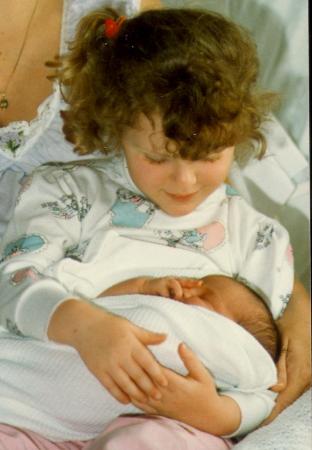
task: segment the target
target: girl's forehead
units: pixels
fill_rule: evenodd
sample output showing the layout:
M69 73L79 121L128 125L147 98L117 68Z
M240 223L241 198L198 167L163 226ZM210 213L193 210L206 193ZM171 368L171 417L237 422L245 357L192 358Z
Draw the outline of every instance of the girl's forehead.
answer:
M139 113L132 124L126 127L123 134L123 142L133 146L146 152L156 153L161 156L172 158L178 158L194 160L201 160L205 159L209 156L211 157L218 154L224 150L235 147L231 145L219 147L220 148L210 149L204 142L190 143L185 143L177 141L172 138L168 137L165 133L163 125L162 114L155 112L148 115L143 113Z
M139 113L133 124L130 128L137 132L145 133L149 134L154 133L162 133L164 132L163 128L162 119L161 115L158 113L154 113L149 116L143 113Z
M165 136L162 123L162 119L160 115L156 113L150 116L149 117L142 113L140 113L135 121L132 126L128 127L128 133L125 135L132 140L134 144L142 144L147 145L152 149L159 152L164 151L167 153L168 143L169 139Z

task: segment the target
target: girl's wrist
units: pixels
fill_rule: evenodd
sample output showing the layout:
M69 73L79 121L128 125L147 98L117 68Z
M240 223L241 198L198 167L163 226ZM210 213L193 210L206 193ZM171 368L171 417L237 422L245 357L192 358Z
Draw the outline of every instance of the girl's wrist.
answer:
M54 312L50 320L47 333L48 339L58 343L72 346L76 348L77 343L79 340L79 332L82 327L88 326L94 319L96 312L96 307L88 302L77 299L68 299L58 306Z
M241 410L238 404L235 400L230 397L226 395L218 395L219 399L218 406L219 404L218 411L220 419L220 426L219 435L222 436L232 435L233 433L237 431L241 424Z
M189 424L205 432L218 436L229 436L236 432L240 426L241 422L241 411L237 402L229 396L216 394L215 396L207 398L206 404L201 408L201 413L197 412L193 417Z

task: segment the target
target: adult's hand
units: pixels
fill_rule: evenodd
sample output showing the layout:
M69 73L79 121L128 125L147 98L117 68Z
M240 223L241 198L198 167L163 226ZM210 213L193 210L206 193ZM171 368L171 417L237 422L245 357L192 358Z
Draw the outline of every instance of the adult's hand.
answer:
M280 331L282 340L282 350L280 358L277 364L278 372L278 384L271 389L279 393L274 409L269 417L264 421L262 425L266 425L269 423L288 406L292 403L311 386L311 342L310 338L311 320L311 307L309 297L306 291L300 282L296 281L295 283L292 297L282 317L276 322Z

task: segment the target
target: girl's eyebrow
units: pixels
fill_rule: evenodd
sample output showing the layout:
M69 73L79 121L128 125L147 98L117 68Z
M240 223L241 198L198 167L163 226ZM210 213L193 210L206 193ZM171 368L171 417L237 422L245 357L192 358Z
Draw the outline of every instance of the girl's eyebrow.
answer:
M171 159L172 157L172 155L168 154L168 152L155 149L148 149L141 147L143 146L133 144L133 145L137 151L145 156L149 157L153 159L158 159L156 158L163 159Z
M136 139L137 138L130 138L130 144L137 149L144 152L166 154L166 148L164 147L160 148L155 145L149 140L146 141L146 144L139 143Z
M141 153L151 153L151 154L153 153L152 149L148 149L144 146L141 145L143 144L139 144L134 141L130 141L131 145L132 146L138 151Z
M145 143L143 144L140 142L136 136L131 136L128 139L129 144L135 147L143 149L145 147L149 144L148 140L145 145Z
M144 149L139 147L137 147L140 152L143 153L148 156L157 157L168 157L168 153L163 151L155 150Z

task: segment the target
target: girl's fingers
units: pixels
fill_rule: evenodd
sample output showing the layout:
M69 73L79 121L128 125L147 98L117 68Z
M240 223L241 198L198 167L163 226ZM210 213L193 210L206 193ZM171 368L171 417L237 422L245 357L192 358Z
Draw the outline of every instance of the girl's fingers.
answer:
M179 278L178 280L182 287L185 288L193 288L200 287L203 285L203 281L201 279L183 278Z
M131 398L135 398L138 401L143 402L143 403L147 401L147 396L141 391L133 380L129 377L128 373L122 369L117 371L117 372L114 376L114 380L117 385L121 391L122 391Z
M191 288L188 288L184 289L184 299L190 299L195 296L198 292L198 289Z
M167 335L163 333L158 333L149 331L139 327L134 327L134 332L136 336L142 344L147 345L156 345L161 343L166 339Z
M164 387L168 385L168 382L164 374L162 366L158 363L148 349L143 348L134 354L133 357L139 366L145 371L152 381L154 383Z
M149 405L148 404L139 402L134 399L130 399L131 403L139 409L140 409L146 413L155 414L157 413L156 409L155 409Z
M161 395L160 391L156 389L155 385L154 385L149 377L139 365L132 365L127 371L127 372L130 377L141 390L142 391L147 395L151 397L156 399L160 399Z
M207 377L211 378L211 377L207 370L203 365L196 355L183 343L179 345L178 351L181 358L185 366L189 373L188 375L192 378L199 381L203 381L207 379Z
M169 297L175 299L179 299L183 297L183 290L181 284L175 279L168 279L167 286Z
M102 383L110 394L118 401L123 404L127 404L130 403L130 397L123 392L114 381L107 373L102 379Z
M203 288L199 286L199 287L184 288L184 298L186 299L190 299L193 297L201 298L201 297L203 294Z

